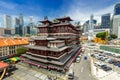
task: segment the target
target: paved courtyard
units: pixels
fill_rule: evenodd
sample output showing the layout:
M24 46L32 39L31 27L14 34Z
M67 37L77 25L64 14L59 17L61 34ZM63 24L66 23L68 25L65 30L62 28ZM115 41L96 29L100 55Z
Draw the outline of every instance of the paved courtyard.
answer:
M47 76L41 73L34 70L28 68L20 65L16 65L18 69L19 70L16 70L11 73L14 73L10 76L3 79L4 80L47 80Z
M66 74L65 76L64 74L52 71L42 70L44 69L38 69L37 67L35 68L31 67L31 68L27 66L20 62L21 63L17 63L16 66L18 69L14 71L13 71L11 75L3 79L4 80L48 80L47 74L48 75L50 75L55 78L57 76L58 77L57 80L66 80L67 76L66 78Z

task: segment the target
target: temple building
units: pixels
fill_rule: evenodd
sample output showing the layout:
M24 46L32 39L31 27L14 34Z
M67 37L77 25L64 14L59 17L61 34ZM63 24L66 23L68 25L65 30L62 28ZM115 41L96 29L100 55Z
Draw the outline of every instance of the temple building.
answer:
M80 30L75 27L75 26L70 23L73 20L69 17L64 17L62 18L56 18L57 21L55 22L53 22L47 19L40 21L42 24L38 26L37 27L38 31L38 35L37 37L33 37L30 41L30 44L26 46L24 46L28 49L27 53L22 55L21 58L22 62L36 66L39 68L44 68L50 70L54 70L64 72L69 69L70 66L75 59L80 53L81 52L80 39L79 41L80 35Z

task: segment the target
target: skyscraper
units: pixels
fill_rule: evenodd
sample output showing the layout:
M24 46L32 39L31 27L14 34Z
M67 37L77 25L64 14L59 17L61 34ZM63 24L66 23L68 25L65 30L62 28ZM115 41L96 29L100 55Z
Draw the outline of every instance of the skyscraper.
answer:
M89 24L85 22L83 25L83 28L85 35L88 35Z
M101 28L110 28L110 13L109 13L102 15L101 18Z
M20 20L19 19L15 17L14 23L15 25L15 34L19 34L19 30Z
M89 30L90 30L94 29L93 22L93 16L94 18L93 13L90 17L89 26Z
M93 14L90 16L89 26L88 35L88 40L93 40L94 29L94 25L93 18L94 17Z
M120 3L119 3L115 5L114 10L114 15L120 15Z
M24 32L24 27L23 29L24 25L23 15L20 13L19 18L20 23L19 26L19 35L22 36L23 36Z
M27 27L27 34L29 34L33 35L37 34L37 28L36 30L35 25L33 20L33 16L30 16L29 19L29 23Z
M112 29L112 33L117 35L119 39L120 37L120 3L119 3L115 5L114 10L113 20Z
M117 35L119 39L120 37L120 15L114 15L113 20L113 26L112 33Z
M4 27L7 28L11 28L12 26L12 17L8 15L4 15Z

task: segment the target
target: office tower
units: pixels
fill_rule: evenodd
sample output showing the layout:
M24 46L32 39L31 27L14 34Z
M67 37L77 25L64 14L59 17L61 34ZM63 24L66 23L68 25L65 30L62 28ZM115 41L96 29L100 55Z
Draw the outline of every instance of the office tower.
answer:
M89 26L89 30L93 30L94 28L93 17L94 17L93 14L90 16Z
M97 24L97 20L93 19L93 30L95 28ZM86 24L89 24L90 23L90 20L88 20L87 19ZM89 25L89 26L90 26L91 25Z
M14 21L15 29L15 34L19 34L19 30L20 20L19 19L15 17Z
M120 37L120 15L114 15L113 18L113 27L112 31L113 29L112 33L117 35L119 39Z
M33 16L30 16L29 19L29 25L27 27L27 33L32 35L36 35L37 33L37 28L36 30L35 25L33 20Z
M94 18L93 13L90 17L89 25L88 36L88 40L93 40L94 31L94 27L93 16Z
M119 3L115 5L114 10L113 20L112 29L112 33L117 35L119 39L120 37L120 3Z
M120 3L119 3L115 5L114 10L114 15L120 15Z
M19 19L20 23L19 28L19 35L22 36L24 35L24 27L23 29L24 23L23 16L20 12Z
M12 26L12 17L8 15L4 15L4 27L7 28L11 28Z
M30 26L26 26L27 30L26 32L28 33L26 34L30 34L31 31L30 28L31 30Z
M101 18L101 28L110 28L110 13L109 13L102 15Z
M84 35L88 36L88 32L89 24L85 22L83 25L83 29Z

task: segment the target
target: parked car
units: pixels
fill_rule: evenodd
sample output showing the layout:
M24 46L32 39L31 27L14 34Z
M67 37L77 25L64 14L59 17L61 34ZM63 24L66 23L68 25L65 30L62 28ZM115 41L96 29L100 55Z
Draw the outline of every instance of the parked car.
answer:
M112 68L107 66L105 66L101 68L105 71L109 71L113 69Z
M91 54L91 57L95 57L95 55L93 54Z
M117 66L120 67L120 63L118 63Z
M120 61L116 61L118 60L114 61L113 65L114 64L115 66L119 66L118 65L120 62Z
M116 62L114 61L116 60L112 59L107 63L114 64Z
M81 54L77 57L81 57L82 55Z
M74 79L74 74L73 70L69 70L68 75L68 79Z
M106 57L102 57L101 60L102 61L104 61L109 58Z
M99 56L104 56L105 58L105 54L101 54L100 52Z
M102 56L97 56L96 58L99 60L101 60Z
M108 66L104 64L99 67L102 68L107 67Z
M108 58L109 59L107 59L104 61L108 63L112 60Z
M107 52L103 53L109 56L113 56L113 54L109 52Z
M76 60L76 62L80 62L80 57L77 57Z
M109 63L114 65L117 66L120 62L120 61L114 60L116 59L111 59L109 62Z
M93 64L97 67L100 63L101 62L96 62Z
M105 63L101 62L95 62L94 65L98 67L102 67L100 66L105 65Z

